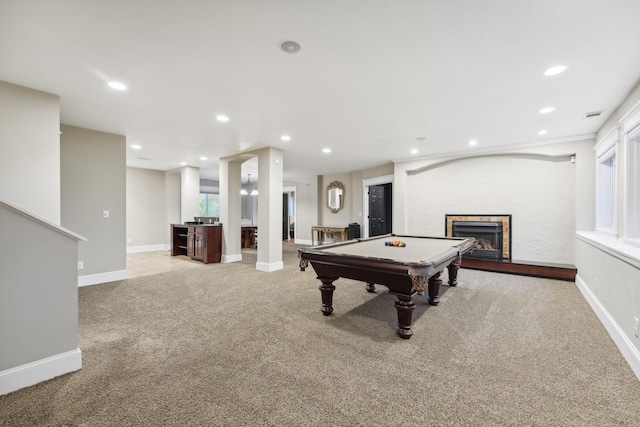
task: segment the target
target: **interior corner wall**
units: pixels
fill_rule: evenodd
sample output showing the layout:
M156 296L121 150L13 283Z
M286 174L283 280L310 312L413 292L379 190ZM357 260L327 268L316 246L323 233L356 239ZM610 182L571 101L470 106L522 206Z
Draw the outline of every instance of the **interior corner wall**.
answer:
M170 228L167 219L165 180L165 172L156 170L126 167L126 228L127 248L151 247L168 244L166 232Z
M61 224L60 177L60 109L58 96L7 83L0 81L0 157L0 197L34 214L55 224Z
M84 262L84 269L79 271L79 276L105 274L126 271L126 137L71 126L63 125L61 139L61 190L62 226L86 237L88 241L78 243L78 261ZM109 212L109 218L102 217L104 210Z

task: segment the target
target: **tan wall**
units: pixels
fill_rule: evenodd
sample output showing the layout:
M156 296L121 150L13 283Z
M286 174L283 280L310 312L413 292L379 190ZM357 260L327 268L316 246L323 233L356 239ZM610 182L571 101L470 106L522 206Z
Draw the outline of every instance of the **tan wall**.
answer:
M79 271L80 276L92 275L126 271L126 137L81 128L63 125L61 139L61 174L62 225L86 237L88 242L80 242L78 250L78 261L84 262L84 269ZM109 218L102 218L105 210L109 210Z
M58 96L6 83L0 81L0 197L28 211L56 224L61 223L60 186L60 112Z
M167 218L165 182L165 173L161 171L128 167L126 171L127 175L126 196L126 225L127 247L132 248L168 244L166 240L166 229L170 228Z

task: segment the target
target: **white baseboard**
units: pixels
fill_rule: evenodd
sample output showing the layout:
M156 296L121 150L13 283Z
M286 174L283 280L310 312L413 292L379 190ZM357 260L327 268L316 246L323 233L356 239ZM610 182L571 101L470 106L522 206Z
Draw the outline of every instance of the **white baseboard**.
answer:
M636 376L640 381L640 351L634 346L632 342L622 329L597 298L578 274L575 282L581 292L607 331L618 347L623 356Z
M156 251L166 251L170 250L170 244L158 244L156 245L131 246L126 247L126 254L136 253Z
M236 254L232 255L222 255L221 260L222 263L227 263L238 262L242 261L242 254Z
M93 285L128 279L128 274L127 270L119 270L121 271L116 271L101 273L90 275L78 276L78 287L88 286Z
M0 396L53 378L71 372L76 371L82 368L82 357L81 350L77 348L74 350L70 351L16 367L5 370L0 372Z
M312 245L312 241L311 240L295 239L294 242L296 244L307 245L311 246Z
M279 262L271 263L257 262L256 264L256 268L257 270L267 272L271 272L281 270L284 268L283 262L281 261Z

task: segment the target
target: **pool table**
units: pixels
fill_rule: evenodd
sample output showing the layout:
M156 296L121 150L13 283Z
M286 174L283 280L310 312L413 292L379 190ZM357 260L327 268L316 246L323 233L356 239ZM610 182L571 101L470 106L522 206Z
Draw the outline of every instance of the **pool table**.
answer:
M395 303L398 319L397 333L401 338L408 339L412 336L412 314L416 304L411 300L414 294L422 295L427 289L429 305L438 305L441 280L440 276L444 268L448 267L448 285L457 286L457 273L460 266L461 256L474 248L475 238L427 237L389 234L366 239L358 239L323 246L302 248L298 250L300 269L304 271L311 264L321 282L322 314L329 316L333 310L332 300L335 287L333 283L339 278L347 278L365 282L367 291L374 292L376 283L388 287L390 293L396 295L398 299ZM406 246L388 246L385 242L402 241Z

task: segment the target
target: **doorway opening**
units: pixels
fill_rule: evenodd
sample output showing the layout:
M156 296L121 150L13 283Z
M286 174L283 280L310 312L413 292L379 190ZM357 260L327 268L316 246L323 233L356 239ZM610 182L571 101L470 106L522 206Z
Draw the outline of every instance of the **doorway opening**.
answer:
M285 242L295 242L296 205L295 187L283 187L282 235L282 240Z

